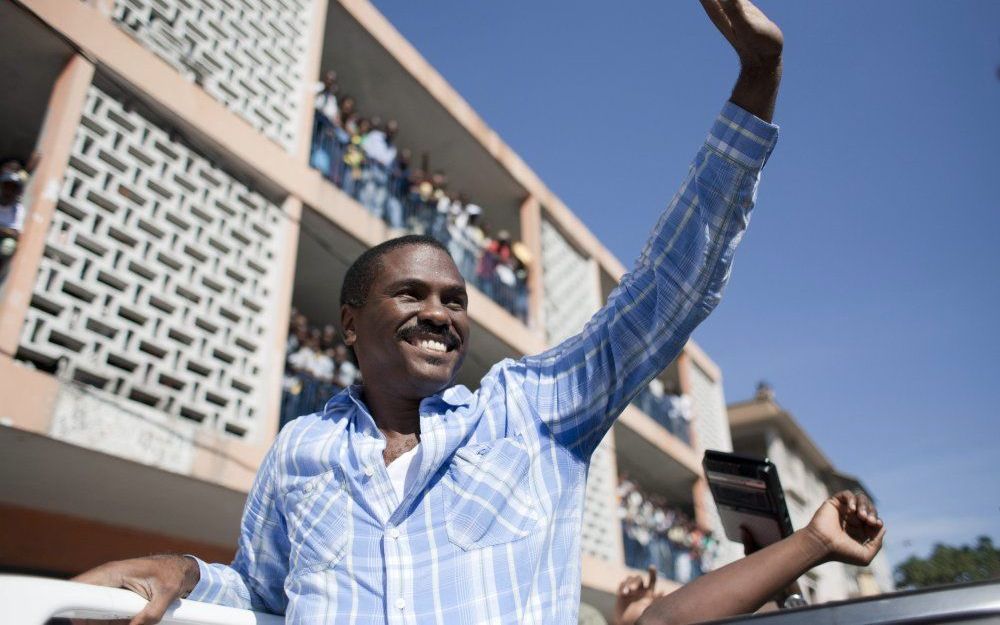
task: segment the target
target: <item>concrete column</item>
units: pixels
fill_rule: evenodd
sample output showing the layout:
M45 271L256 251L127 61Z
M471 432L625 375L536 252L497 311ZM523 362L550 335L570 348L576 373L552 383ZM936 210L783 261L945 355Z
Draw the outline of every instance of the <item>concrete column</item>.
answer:
M299 121L294 147L293 155L297 162L308 163L310 156L311 138L315 112L313 86L321 70L322 54L325 42L325 30L328 0L313 0L313 12L311 18L311 28L308 38L306 57L304 64L304 76L302 88Z
M706 479L703 474L693 484L692 497L695 515L695 520L699 527L706 530L714 530L709 511L714 504L711 495ZM683 352L678 356L677 363L680 392L692 396L690 369L692 365L691 358ZM698 439L698 433L693 421L699 417L694 413L689 433L691 447L699 454L703 452L703 448ZM701 460L700 454L697 460Z
M25 191L24 200L28 213L7 280L0 294L0 350L7 355L16 352L26 311L29 304L46 238L73 143L76 130L79 125L87 92L94 74L94 65L81 55L74 55L57 78L49 99L46 115L36 147L40 160Z
M544 296L543 292L541 230L542 211L539 201L533 196L529 196L522 204L520 210L521 240L533 256L533 260L528 273L529 305L529 328L538 333L544 333Z
M274 260L280 265L277 271L277 291L274 296L275 306L273 321L269 325L269 343L271 355L268 361L264 378L268 387L264 397L266 402L262 412L264 419L260 434L263 439L257 440L258 444L268 444L277 434L280 416L281 393L287 336L291 309L301 220L303 211L302 201L293 196L289 196L282 205L282 211L287 217L282 236L281 257Z

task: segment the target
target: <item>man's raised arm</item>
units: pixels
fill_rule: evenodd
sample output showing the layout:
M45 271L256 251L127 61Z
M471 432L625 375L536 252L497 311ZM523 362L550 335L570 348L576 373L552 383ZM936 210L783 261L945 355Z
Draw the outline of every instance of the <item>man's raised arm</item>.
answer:
M777 127L770 124L781 73L782 36L779 29L749 2L742 0L701 0L706 12L738 53L742 69L731 98L717 118L702 149L697 154L684 182L661 216L633 270L625 276L606 304L588 323L581 333L540 355L525 358L511 367L509 373L521 378L526 401L561 443L573 449L579 456L588 458L616 417L636 393L678 355L695 328L716 306L730 274L734 252L747 226L760 173L777 139Z

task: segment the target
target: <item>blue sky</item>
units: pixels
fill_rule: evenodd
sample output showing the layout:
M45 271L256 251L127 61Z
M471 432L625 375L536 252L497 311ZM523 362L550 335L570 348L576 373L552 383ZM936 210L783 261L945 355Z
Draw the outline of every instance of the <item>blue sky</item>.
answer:
M889 556L894 562L937 541L957 543L986 532L1000 541L1000 330L1000 248L995 241L1000 227L1000 78L1000 2L818 2L761 0L758 5L782 27L786 36L785 73L775 121L783 127L779 145L767 167L751 227L741 249L724 303L694 336L724 370L727 401L747 398L760 378L772 382L780 403L793 412L840 469L859 475L875 491L889 526ZM377 0L375 4L627 266L634 260L658 212L667 202L737 76L736 59L696 2L625 3L569 2L492 2Z

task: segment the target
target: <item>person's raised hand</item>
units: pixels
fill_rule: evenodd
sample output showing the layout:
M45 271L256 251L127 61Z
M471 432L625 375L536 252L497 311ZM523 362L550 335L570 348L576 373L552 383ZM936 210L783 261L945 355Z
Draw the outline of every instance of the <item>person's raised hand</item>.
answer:
M865 494L860 492L856 493L844 490L828 498L816 512L806 529L823 542L829 554L828 559L860 566L868 565L881 548L886 529L883 521L879 518L875 506Z
M177 555L161 555L149 557L110 562L85 572L70 581L131 590L148 600L146 607L129 621L129 625L154 625L160 621L172 601L187 595L195 587L200 577L197 562L190 557Z
M780 28L752 3L748 0L701 0L701 4L713 23L734 48L744 67L771 67L780 63L784 39Z
M776 24L748 0L701 0L702 5L711 20L735 50L740 60L741 70L731 96L731 102L765 121L770 122L773 118L782 72L782 53L784 42L783 34Z
M648 581L644 581L641 575L632 575L624 579L620 584L617 592L613 625L633 625L654 600L664 595L655 591L657 572L656 567L651 565L648 569Z

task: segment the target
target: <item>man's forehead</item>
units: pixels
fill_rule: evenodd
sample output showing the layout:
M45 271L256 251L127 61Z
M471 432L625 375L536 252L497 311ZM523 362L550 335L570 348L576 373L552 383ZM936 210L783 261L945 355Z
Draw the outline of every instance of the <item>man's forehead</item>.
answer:
M431 245L414 245L403 246L390 251L382 256L375 278L377 282L387 283L411 280L432 283L446 282L451 283L465 283L449 253Z

